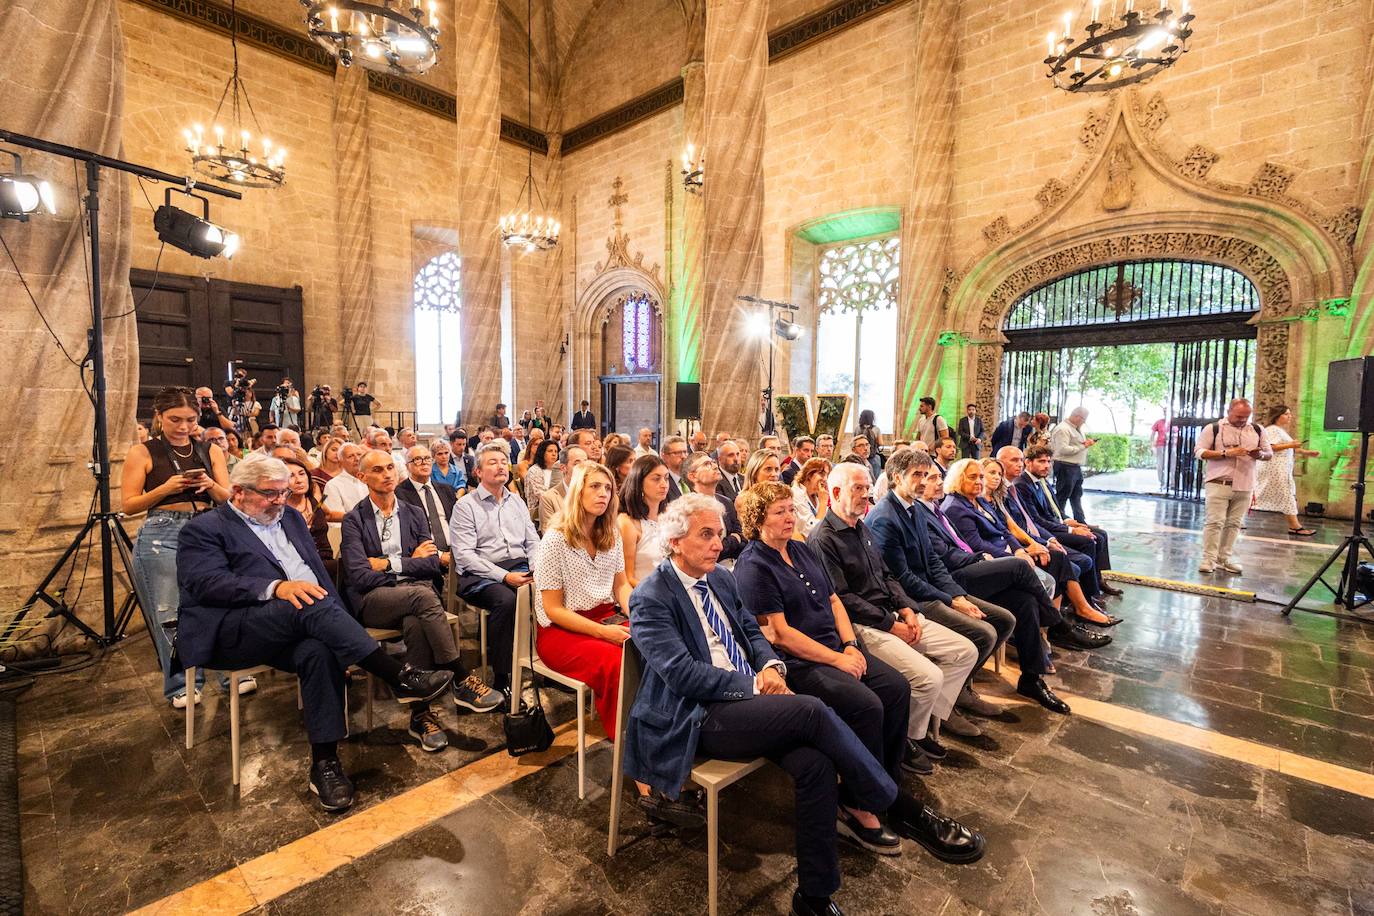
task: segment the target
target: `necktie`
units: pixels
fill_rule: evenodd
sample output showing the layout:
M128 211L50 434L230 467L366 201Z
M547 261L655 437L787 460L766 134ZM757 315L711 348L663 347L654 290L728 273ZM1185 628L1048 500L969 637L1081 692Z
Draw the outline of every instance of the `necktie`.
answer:
M1051 491L1045 478L1038 478L1038 486L1045 496L1055 517L1062 521L1063 516Z
M722 643L728 657L737 671L751 677L755 676L755 672L734 638L731 631L712 604L705 581L698 581L693 587L701 602L704 615L708 623Z
M938 504L933 507L935 513L945 529L951 536L957 545L963 550L968 553L976 555L976 553L957 533L944 514Z
M440 552L445 552L449 548L442 518L438 510L432 488L429 484L425 484L421 487L432 536L436 546Z
M1037 527L1034 523L1030 513L1025 508L1019 498L1019 494L1016 487L1009 488L1013 499L1016 503L1022 514L1025 521L1025 531L1033 538L1039 537L1039 532Z

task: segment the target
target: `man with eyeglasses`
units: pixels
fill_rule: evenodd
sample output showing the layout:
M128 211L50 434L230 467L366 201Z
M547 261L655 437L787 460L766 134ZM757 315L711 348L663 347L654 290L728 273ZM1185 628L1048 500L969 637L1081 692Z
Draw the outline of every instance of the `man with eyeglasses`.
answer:
M674 435L667 438L662 443L661 456L669 473L669 486L664 505L678 498L691 488L684 479L683 466L689 452L687 440L683 437Z
M422 510L396 499L395 463L390 453L374 449L365 455L360 466L363 481L369 486L369 497L344 516L342 528L341 559L345 599L366 627L401 630L404 636L407 663L417 668L448 671L453 673L453 697L456 707L475 712L492 712L502 704L498 695L464 667L454 635L433 582L442 575L439 551ZM426 752L439 752L448 746L447 734L427 703L413 704L408 732Z
M401 704L426 704L449 688L454 673L419 669L391 658L348 611L338 595L301 514L287 506L290 473L283 461L259 453L244 458L230 474L230 499L225 505L191 519L180 531L177 554L180 606L176 650L183 665L229 671L266 664L299 676L305 725L311 745L312 761L308 786L327 811L348 809L354 799L354 787L338 759L337 744L348 732L343 693L346 669L355 664L388 684Z
M450 566L451 554L447 531L453 508L457 500L456 491L451 487L432 478L434 459L429 449L421 445L416 445L407 450L406 461L409 477L396 486L395 494L398 499L420 509L425 515L430 536L438 549L441 565L446 572Z

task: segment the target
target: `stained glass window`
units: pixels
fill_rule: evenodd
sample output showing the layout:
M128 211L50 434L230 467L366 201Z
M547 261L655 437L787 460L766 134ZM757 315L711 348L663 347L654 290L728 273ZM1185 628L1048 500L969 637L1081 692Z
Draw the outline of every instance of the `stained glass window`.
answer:
M891 236L838 245L821 251L818 262L818 318L816 340L816 394L850 394L853 399L852 418L865 409L874 410L876 423L882 431L892 431L894 413L899 283L899 237Z
M634 293L625 299L622 308L622 357L625 373L630 374L651 372L654 368L654 312L652 300L645 293Z
M417 423L437 423L452 422L461 405L460 358L460 319L461 299L459 258L451 252L444 252L428 262L415 276L413 288L413 308L415 332Z

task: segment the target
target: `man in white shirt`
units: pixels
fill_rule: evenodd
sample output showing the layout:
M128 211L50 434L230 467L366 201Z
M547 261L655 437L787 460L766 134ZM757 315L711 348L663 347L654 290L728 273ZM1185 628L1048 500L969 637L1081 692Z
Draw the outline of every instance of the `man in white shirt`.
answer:
M327 482L324 489L324 505L331 510L342 513L347 513L359 502L368 497L368 487L358 476L361 459L367 449L354 443L346 443L339 449L339 459L342 469L338 474Z
M638 433L638 443L634 449L635 457L642 457L646 455L655 455L659 453L653 448L653 431L649 428L645 427L640 429Z
M391 453L397 470L397 481L404 481L407 477L405 450L396 448L390 435L386 430L380 427L372 426L365 432L364 441L368 448Z
M1088 449L1095 445L1096 440L1085 437L1081 430L1088 414L1087 410L1081 406L1074 409L1064 421L1056 426L1049 438L1054 480L1055 500L1062 514L1068 514L1067 506L1072 503L1074 519L1086 524L1086 517L1082 507L1083 471Z
M1259 426L1250 422L1252 410L1249 400L1238 398L1230 402L1226 417L1204 427L1198 437L1195 453L1205 464L1205 518L1203 534L1203 557L1198 571L1211 574L1218 565L1227 572L1238 575L1243 571L1241 565L1230 558L1239 535L1241 523L1248 508L1256 477L1256 461L1271 460L1273 452Z
M741 472L742 453L737 443L727 439L718 449L716 460L721 472L721 477L716 486L717 494L733 501L743 487L743 478Z

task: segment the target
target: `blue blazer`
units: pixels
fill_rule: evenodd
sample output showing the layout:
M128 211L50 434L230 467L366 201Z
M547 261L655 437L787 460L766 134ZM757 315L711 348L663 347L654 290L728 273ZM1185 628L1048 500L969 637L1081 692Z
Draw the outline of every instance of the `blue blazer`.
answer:
M865 520L873 534L887 568L898 580L909 597L918 601L937 600L947 604L955 597L965 595L965 590L957 584L932 544L926 526L914 520L893 492L889 492L867 515Z
M741 700L754 696L752 677L714 666L698 616L669 559L664 559L633 591L630 598L631 639L646 661L642 681L625 725L623 756L625 774L676 799L694 763L705 703ZM754 615L743 608L733 576L721 566L709 573L705 579L737 643L757 671L778 658L754 621Z
M990 448L994 455L997 450L1008 445L1013 445L1024 450L1031 426L1029 423L1018 431L1015 427L1014 418L1009 418L998 424L991 437Z
M237 645L242 616L231 611L265 606L273 602L288 603L281 599L260 597L274 581L287 578L287 574L270 551L228 504L195 517L180 530L177 547L177 570L180 593L177 640L178 653L185 666L203 666L211 660L222 626L230 627L223 635L225 641ZM281 522L289 541L329 595L323 601L342 605L302 514L286 506Z
M960 536L974 551L998 557L1014 554L1020 546L1005 528L991 521L979 512L963 496L947 495L941 505L942 512Z
M931 510L922 503L917 503L917 512L925 522L927 535L934 553L951 573L984 560L983 556L970 553L958 546L944 529Z
M1044 493L1027 471L1013 483L1022 504L1046 539L1052 536L1057 538L1071 533L1067 526L1059 520L1050 506ZM1018 516L1023 514L1017 512L1014 501L1009 506L1019 524L1025 527L1024 520Z
M380 538L374 518L372 500L368 498L361 501L345 515L342 525L341 559L340 563L344 594L347 604L356 614L363 596L376 588L394 585L398 575L392 571L378 572L371 568L368 558L383 556ZM438 555L419 559L410 556L422 541L431 540L428 520L424 512L410 504L397 499L396 508L403 555L401 559L402 574L415 579L434 579L442 575L442 567Z

